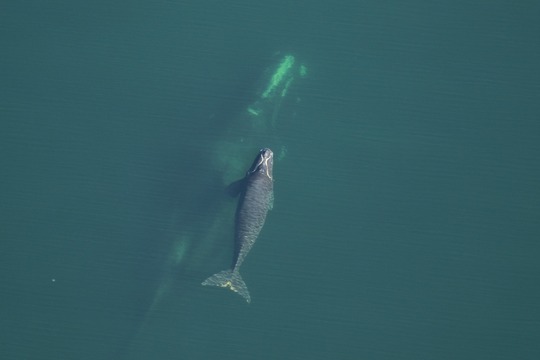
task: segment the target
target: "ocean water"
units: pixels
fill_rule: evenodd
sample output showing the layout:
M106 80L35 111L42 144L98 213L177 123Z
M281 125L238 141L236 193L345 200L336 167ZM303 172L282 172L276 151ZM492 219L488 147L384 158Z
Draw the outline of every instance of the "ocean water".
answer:
M3 3L0 13L0 192L0 359L538 359L540 355L540 166L540 56L538 2L358 2L214 1L192 2L27 1ZM231 291L200 286L206 277L228 266L232 255L234 201L225 195L219 165L223 159L237 162L240 170L250 163L258 147L271 146L284 157L275 163L275 203L260 237L241 269L253 299L250 305ZM306 77L294 83L275 117L275 127L261 138L237 130L235 120L254 99L261 77L277 55L291 53L308 68ZM228 141L237 135L243 143L235 148L241 155L224 150Z

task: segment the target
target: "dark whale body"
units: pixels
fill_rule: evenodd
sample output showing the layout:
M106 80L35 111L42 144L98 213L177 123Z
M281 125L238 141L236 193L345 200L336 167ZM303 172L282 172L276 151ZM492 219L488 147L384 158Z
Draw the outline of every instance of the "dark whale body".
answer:
M271 209L273 202L273 153L268 147L260 150L252 165L248 171L244 179L239 183L240 195L236 213L235 226L235 246L233 260L231 268L215 274L204 281L202 284L229 288L245 298L248 304L251 300L249 292L239 272L239 268L254 244L264 224L268 210Z

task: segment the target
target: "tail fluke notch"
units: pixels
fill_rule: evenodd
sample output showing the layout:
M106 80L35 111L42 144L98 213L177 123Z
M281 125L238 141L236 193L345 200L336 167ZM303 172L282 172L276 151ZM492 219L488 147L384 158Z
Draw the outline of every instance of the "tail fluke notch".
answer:
M242 296L249 304L251 301L250 295L246 285L238 271L229 270L225 270L211 276L202 283L202 285L213 286L228 288Z

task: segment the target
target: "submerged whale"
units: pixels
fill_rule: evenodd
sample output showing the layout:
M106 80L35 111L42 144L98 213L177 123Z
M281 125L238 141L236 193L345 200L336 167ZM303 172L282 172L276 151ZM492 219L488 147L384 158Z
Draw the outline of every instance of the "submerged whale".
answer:
M153 244L158 248L157 256L148 260L162 263L148 289L148 298L140 312L140 322L125 349L125 359L144 359L157 357L155 343L149 340L162 333L171 320L167 314L180 321L175 324L175 332L170 332L173 336L179 332L190 331L189 322L183 320L194 318L185 315L193 310L194 299L203 296L200 285L205 273L211 274L211 259L216 259L224 234L233 234L235 230L231 215L242 210L246 213L237 217L255 216L255 212L249 211L247 205L256 206L254 201L250 200L258 186L271 185L258 171L245 175L253 159L245 154L257 154L257 159L261 160L259 150L262 145L273 149L272 158L263 163L255 162L251 168L260 170L282 160L287 154L283 134L277 125L295 121L299 102L297 86L307 75L307 68L295 55L279 52L273 56L267 67L260 69L260 75L252 84L253 88L239 106L230 112L213 114L216 118L208 133L201 134L201 141L209 140L201 146L197 144L196 148L184 148L191 154L190 158L197 164L204 164L202 168L197 165L194 176L201 177L201 182L193 182L192 187L179 198L166 221L164 236ZM230 274L235 270L240 279L238 272L243 261L253 244L239 241L235 248ZM223 194L223 188L242 176L240 199L244 199L244 205L235 204ZM251 301L245 283L242 287L234 279L224 286L241 290L246 300ZM259 207L265 216L272 203L269 190L268 197L255 196L269 205ZM190 341L186 338L177 340Z
M237 207L235 223L235 243L233 260L231 268L215 274L204 281L202 285L225 287L239 294L250 304L251 298L248 289L239 272L240 267L256 240L264 225L268 210L273 207L273 152L267 148L263 148L259 152L244 179L232 185L232 189L237 189L236 193L241 193Z

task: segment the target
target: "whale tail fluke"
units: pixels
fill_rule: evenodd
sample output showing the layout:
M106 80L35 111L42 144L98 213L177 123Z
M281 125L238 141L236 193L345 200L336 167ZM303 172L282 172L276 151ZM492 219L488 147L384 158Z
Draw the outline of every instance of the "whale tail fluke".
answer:
M202 285L223 287L228 288L242 296L249 304L251 301L250 295L248 289L239 272L239 271L230 269L222 271L211 276L201 283Z

